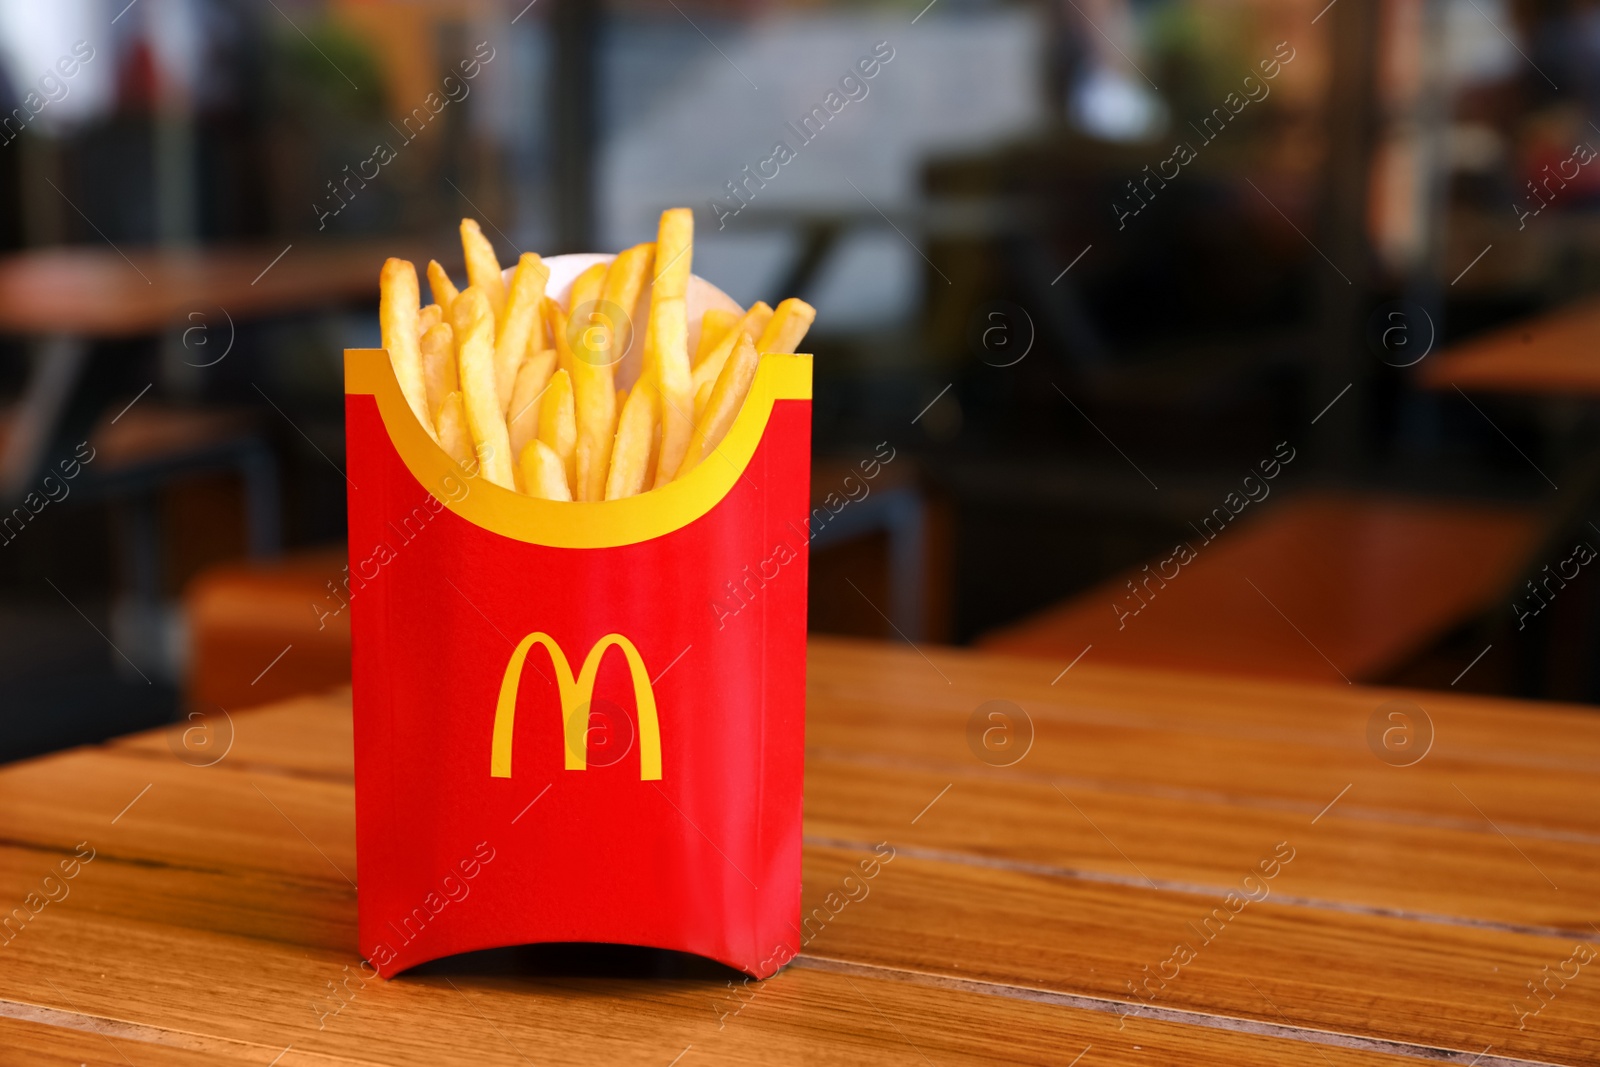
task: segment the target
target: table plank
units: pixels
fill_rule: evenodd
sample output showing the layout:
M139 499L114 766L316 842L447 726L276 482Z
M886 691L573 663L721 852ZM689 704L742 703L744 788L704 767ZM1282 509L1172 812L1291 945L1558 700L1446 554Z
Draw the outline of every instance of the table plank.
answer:
M302 243L298 246L232 245L179 248L126 248L120 251L96 245L52 247L0 256L0 332L114 338L149 334L177 324L190 325L189 313L200 312L212 328L223 328L218 309L224 308L234 321L328 307L376 295L380 266L398 247L392 239L381 241Z
M1600 361L1593 356L1600 339L1600 301L1589 299L1488 332L1432 356L1418 367L1419 379L1427 387L1541 395L1600 395Z
M199 712L168 728L142 732L107 742L114 749L146 754L159 760L175 755L202 770L204 764L226 760L231 768L258 767L264 772L292 773L344 782L353 782L353 737L348 686L324 695L297 697L237 715L218 708Z
M220 1062L232 1064L264 1064L272 1053L262 1058L263 1047L211 1041L203 1052L166 1044L167 1034L160 1029L92 1020L66 1011L0 1002L0 1013L15 1011L26 1014L29 1018L7 1018L0 1014L0 1067L126 1067L130 1061L141 1067L199 1067Z
M1249 510L1238 520L1238 530L1212 520L1206 533L1185 529L1182 542L1197 556L1185 565L1165 564L1177 547L1026 619L983 636L979 646L992 651L1070 659L1091 644L1098 659L1137 667L1222 672L1332 683L1381 679L1451 628L1489 608L1514 582L1538 536L1535 516L1524 510L1481 504L1318 491Z
M1154 977L1152 1009L1269 1022L1406 1043L1420 1056L1424 1049L1455 1049L1464 1060L1492 1045L1497 1055L1560 1063L1591 1063L1600 1037L1600 986L1571 982L1522 1030L1514 1004L1530 998L1523 984L1570 957L1574 942L1286 907L1269 901L1248 908L1205 941L1187 924L1202 922L1220 902L1213 897L1094 885L901 856L872 892L879 905L845 910L827 928L827 940L811 949L819 955L905 971L955 975L1004 988L1043 989L1139 1005L1128 985L1171 967L1175 943L1188 944L1197 955L1163 985ZM819 875L847 870L852 852L830 858L815 848L807 855Z

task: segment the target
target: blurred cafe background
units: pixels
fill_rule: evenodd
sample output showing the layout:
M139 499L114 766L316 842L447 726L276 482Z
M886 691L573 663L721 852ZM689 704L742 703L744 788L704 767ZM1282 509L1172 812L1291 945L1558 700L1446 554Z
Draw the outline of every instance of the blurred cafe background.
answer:
M0 758L13 759L223 708L236 710L348 679L348 614L333 593L345 562L341 350L377 344L377 268L389 253L460 269L457 221L476 216L501 253L612 250L649 238L663 207L696 210L696 270L745 304L797 294L817 306L811 600L813 631L1029 653L1065 673L1080 658L1274 678L1381 683L1588 702L1600 695L1600 592L1591 563L1600 544L1600 310L1600 5L1582 0L614 0L3 0L0 25Z

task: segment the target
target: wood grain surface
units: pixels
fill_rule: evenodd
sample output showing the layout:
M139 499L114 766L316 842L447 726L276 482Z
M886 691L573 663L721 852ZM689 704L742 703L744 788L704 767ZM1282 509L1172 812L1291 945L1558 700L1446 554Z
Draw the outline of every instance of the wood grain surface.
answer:
M355 946L355 865L347 692L234 715L215 718L0 769L0 901L19 906L66 857L95 854L0 950L0 1063L137 1063L738 1063L1341 1064L1600 1063L1600 967L1586 965L1538 1002L1526 986L1557 973L1578 946L1600 942L1600 722L1586 709L1451 696L1136 671L1083 659L1077 665L927 648L815 639L810 667L804 905L813 919L802 958L760 984L691 958L617 948L540 946L441 960L387 983L361 979ZM882 840L897 851L864 895L831 914L823 903L856 858ZM1369 719L1401 700L1414 738L1432 723L1425 753L1368 741ZM1174 965L1179 942L1194 956Z

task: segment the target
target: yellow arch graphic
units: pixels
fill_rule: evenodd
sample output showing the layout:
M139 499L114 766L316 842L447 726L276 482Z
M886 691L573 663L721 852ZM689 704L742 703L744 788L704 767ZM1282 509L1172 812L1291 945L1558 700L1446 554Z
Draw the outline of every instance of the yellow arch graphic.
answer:
M536 643L545 647L555 671L562 714L566 770L585 770L588 716L575 714L590 704L596 677L605 653L614 646L621 649L629 665L637 711L642 781L661 779L661 749L658 718L652 684L640 654L630 640L618 633L605 634L587 653L576 679L560 645L545 632L532 632L515 647L503 675L492 732L491 777L510 778L515 710L521 674L528 653Z

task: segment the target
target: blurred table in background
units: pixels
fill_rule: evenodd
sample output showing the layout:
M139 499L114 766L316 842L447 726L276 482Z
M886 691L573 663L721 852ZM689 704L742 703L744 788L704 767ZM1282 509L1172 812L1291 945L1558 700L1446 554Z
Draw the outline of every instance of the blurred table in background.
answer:
M234 320L272 316L350 302L377 294L379 270L385 258L411 242L388 240L338 244L226 245L174 248L56 247L0 256L0 333L115 338L153 334L172 325L186 325L188 314L224 308Z
M1240 517L1240 529L1222 528L1213 544L1197 534L1183 540L1196 557L1184 566L1163 567L1160 560L1119 575L1036 616L986 635L979 646L998 652L1072 659L1092 644L1095 659L1125 664L1329 682L1372 680L1399 666L1453 626L1497 605L1496 598L1512 586L1539 538L1539 523L1531 513L1510 508L1348 494L1307 494Z
M1418 370L1421 383L1431 388L1551 396L1578 395L1590 400L1600 396L1600 300L1587 300L1498 329L1446 349L1422 363Z
M153 336L172 328L196 328L196 315L206 331L222 336L218 313L231 329L243 320L313 311L376 296L379 270L385 257L413 242L389 240L372 242L274 247L241 245L177 248L58 247L0 256L0 332L36 338L30 381L19 403L7 415L0 457L0 495L13 496L32 478L45 450L51 445L87 367L91 341Z
M1550 980L1600 940L1600 720L1588 709L1356 687L1261 682L1104 665L1091 655L1075 666L936 648L814 638L809 661L803 955L759 985L695 959L608 946L550 946L457 956L383 983L358 970L349 694L297 700L207 723L148 734L0 769L0 889L20 907L74 851L96 857L9 929L0 985L0 1041L19 1062L488 1065L573 1064L812 1063L1322 1065L1593 1063L1600 1038L1600 981ZM843 881L876 846L894 854L872 879ZM515 826L495 846L518 848Z

